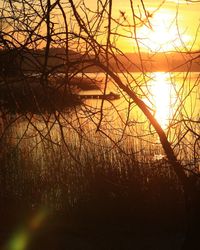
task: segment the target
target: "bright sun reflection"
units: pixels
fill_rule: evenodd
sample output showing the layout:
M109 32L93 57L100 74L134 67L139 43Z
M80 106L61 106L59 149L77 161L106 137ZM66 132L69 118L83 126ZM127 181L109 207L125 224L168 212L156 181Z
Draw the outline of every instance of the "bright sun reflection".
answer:
M176 102L176 98L175 91L171 82L169 73L160 72L156 72L152 74L152 79L149 84L150 84L149 89L151 100L153 110L155 110L155 117L163 128L167 127L169 123L170 118L171 119L175 109L174 106Z
M154 52L156 51L163 52L173 50L177 48L183 47L190 41L190 37L179 30L175 21L174 17L171 12L166 10L164 11L156 12L149 21L150 21L152 28L152 29L149 28L145 26L142 26L138 31L138 36L140 43L141 46Z

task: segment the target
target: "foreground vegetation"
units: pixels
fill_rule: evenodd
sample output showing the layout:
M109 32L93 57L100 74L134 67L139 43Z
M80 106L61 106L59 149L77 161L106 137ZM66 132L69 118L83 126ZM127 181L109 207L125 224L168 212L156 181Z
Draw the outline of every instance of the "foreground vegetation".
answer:
M1 204L0 209L2 217L1 222L1 245L7 249L15 249L7 245L19 230L31 236L26 243L26 248L16 248L19 249L73 249L134 249L146 249L178 249L184 237L185 212L183 192L180 184L174 172L170 169L166 160L150 161L144 157L141 162L136 153L126 145L125 149L128 155L122 153L118 148L109 150L110 146L107 140L100 139L92 145L86 142L82 144L83 148L81 152L74 133L71 137L72 144L68 150L64 144L54 145L47 141L39 142L37 138L24 139L22 144L14 144L11 136L4 139L4 149L1 154L0 193ZM70 149L77 155L76 162L69 153ZM31 144L31 140L38 141L36 147ZM18 233L19 240L21 236Z

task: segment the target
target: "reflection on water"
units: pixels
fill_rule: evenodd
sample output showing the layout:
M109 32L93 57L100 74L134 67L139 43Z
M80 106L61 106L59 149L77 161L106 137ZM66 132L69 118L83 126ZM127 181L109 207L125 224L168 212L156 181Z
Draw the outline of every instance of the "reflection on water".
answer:
M105 101L101 110L102 99L89 99L84 101L84 105L77 107L63 114L58 113L40 117L29 115L24 116L23 119L17 121L10 130L9 138L9 142L15 145L19 144L23 151L27 151L34 152L33 157L37 158L41 165L44 157L44 149L52 147L52 141L54 146L62 147L64 141L68 146L68 150L75 158L80 157L80 151L85 149L83 141L87 142L92 142L95 147L100 145L100 136L109 142L108 148L112 148L113 144L109 141L107 136L113 140L114 144L122 148L128 149L132 148L141 155L160 155L160 144L157 136L155 132L148 122L146 118L135 104L125 95L116 88L113 83L109 82L107 92L120 93L121 98L113 101ZM175 73L154 72L146 74L146 83L142 74L132 73L132 75L137 81L138 85L134 81L130 81L130 85L133 89L147 104L151 108L153 113L158 121L165 130L169 139L172 144L180 148L179 140L185 132L185 127L177 125L180 121L189 117L194 120L199 118L199 101L197 97L199 93L199 79L197 73L190 73L191 77L184 78L184 73ZM193 147L185 147L186 143L192 145L194 139L189 132L185 138L185 142L181 139L183 144L182 148L184 155L189 156L188 151L193 152ZM101 120L101 128L106 135L102 136L102 134L96 133L96 129ZM97 94L102 93L104 85L102 84L102 89L97 91L95 90L90 91L89 94ZM127 79L122 74L118 75L125 84ZM194 128L196 134L199 133L197 122ZM102 80L103 76L100 72L99 76ZM77 153L75 148L80 148ZM102 147L105 147L102 142Z
M193 146L195 134L199 133L196 123L190 124L188 120L198 121L199 117L199 106L200 80L198 72L151 72L144 74L132 73L126 77L120 73L119 76L124 83L126 83L128 78L129 85L137 94L151 109L153 114L165 131L171 144L174 145L175 150L177 149L178 154L186 158L192 156ZM145 152L149 150L151 156L159 144L159 139L142 112L127 96L122 94L121 93L122 98L119 100L115 100L112 104L108 102L104 102L104 118L102 124L107 131L111 131L112 139L115 133L120 136L123 132L124 138L131 138L134 143L134 147L138 151L145 149ZM98 110L101 105L101 100L88 100L87 103ZM108 87L110 91L117 92L116 87L109 82ZM187 126L191 127L194 132L188 133L188 129ZM98 124L98 114L97 116L96 124ZM148 147L151 143L153 149ZM186 124L183 120L188 121ZM158 149L157 156L160 152ZM135 81L131 81L134 77Z
M175 110L175 105L177 100L177 96L175 90L171 81L170 80L170 74L165 72L156 72L152 74L152 79L149 83L150 85L149 89L150 95L149 99L150 98L152 105L152 109L153 109L155 113L155 117L163 128L165 128L168 126L169 122L173 115Z

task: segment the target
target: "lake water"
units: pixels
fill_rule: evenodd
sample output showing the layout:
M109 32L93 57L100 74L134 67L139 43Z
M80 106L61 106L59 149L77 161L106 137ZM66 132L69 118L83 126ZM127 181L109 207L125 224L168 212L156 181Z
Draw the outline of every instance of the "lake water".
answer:
M146 75L141 74L137 73L132 73L126 77L119 73L119 77L124 83L129 85L133 90L151 109L156 118L160 123L163 128L166 128L174 117L177 112L182 114L186 116L186 112L189 117L199 117L200 89L200 77L198 72L194 72L187 74L183 72L168 73L164 72L155 72L151 73L146 73ZM113 83L109 82L106 89L106 93L112 92L121 94L122 98L119 100L114 101L114 105L121 110L127 108L130 103L126 96L123 95L119 90ZM88 103L87 104L97 108L103 102L100 100L89 100L85 102ZM81 94L96 94L104 92L104 84L102 84L102 91L96 91L95 90L89 91L81 91ZM100 79L104 82L105 75L99 73L98 75L88 74L90 77ZM106 108L109 106L107 102L104 103Z
M127 83L152 110L152 112L168 135L169 140L174 144L179 143L180 137L183 136L190 127L195 133L199 133L199 124L191 121L199 121L200 113L200 78L198 72L193 72L188 74L184 72L167 73L163 72L154 72L152 73L146 73L146 75L135 73L126 76L121 74L119 76L123 82ZM114 83L109 82L106 90L107 94L111 91L116 93L120 93L121 99L110 102L105 101L103 104L103 123L107 129L120 134L121 132L120 128L126 128L127 135L143 137L145 141L149 134L153 135L154 133L152 127L149 131L149 125L142 113L128 97L119 91L119 90ZM102 103L102 100L87 100L85 102L90 110L97 113L101 107ZM98 119L101 119L101 115L96 115L97 117L95 121L98 125ZM99 79L104 79L102 73L98 75ZM95 91L90 91L91 94L98 93ZM195 134L188 133L188 136L192 136ZM90 77L94 77L92 73ZM85 111L87 114L87 109Z
M69 146L73 152L83 147L90 141L97 147L106 142L109 151L114 147L119 147L123 149L132 148L141 156L148 155L158 159L163 157L163 155L158 138L153 128L148 122L146 118L131 99L119 89L111 79L108 79L106 93L114 92L120 94L120 99L110 101L97 99L88 99L84 101L84 105L68 110L63 114L57 112L51 115L45 114L42 116L28 114L17 120L12 126L9 133L13 146L19 145L24 150L35 152L35 157L39 157L42 152L38 147L46 147L44 141L49 144L60 146L63 142ZM148 106L165 131L176 152L179 153L179 157L192 161L199 162L199 142L197 138L200 133L199 119L200 115L200 78L199 73L195 72L191 73L175 72L176 73L155 72L143 74L133 73L127 75L119 74L120 79L132 89ZM105 82L105 75L101 73L96 74L88 74L89 77L102 81L101 90L81 91L80 94L99 94L104 92ZM97 133L97 126L101 132Z

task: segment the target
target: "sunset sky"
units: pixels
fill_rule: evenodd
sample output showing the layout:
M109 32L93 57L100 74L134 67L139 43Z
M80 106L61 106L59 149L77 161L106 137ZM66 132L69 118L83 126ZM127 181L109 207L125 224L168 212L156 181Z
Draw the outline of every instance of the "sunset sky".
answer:
M111 38L111 42L115 41L112 45L124 52L138 52L136 44L135 34L141 51L155 52L176 51L200 51L200 1L173 0L159 1L153 1L147 0L143 1L145 8L145 12L141 0L132 0L134 12L142 20L136 19L137 26L136 35L134 32L134 23L131 8L130 0L113 0L112 11L112 15L113 19L111 28L113 32L121 35L121 37L112 35ZM101 26L101 34L96 37L100 43L105 44L107 38L106 36L107 18L106 16ZM88 0L84 0L85 4L88 8L84 10L88 14L91 9L90 15L94 14L97 9L97 4L100 1ZM78 33L79 33L78 26L75 19L71 15L67 14L69 24L72 29ZM83 10L83 1L78 0L74 0L75 5L79 13L82 17L87 19ZM61 27L64 22L61 12L56 9L54 13L57 19L53 20ZM43 22L39 32L46 34L46 23ZM132 28L125 27L125 29L113 21L116 20L128 26L132 24ZM4 2L4 8L3 5L3 1L0 0L0 7L2 7L2 11L9 6L8 2ZM20 2L14 2L20 14L20 10L22 7ZM69 13L70 4L66 5L63 0L63 5L66 9L66 13ZM95 33L95 21L100 18L97 14L97 19L94 19L94 24L91 24L93 30ZM40 47L44 47L45 45L42 41ZM17 39L22 39L17 33ZM56 0L51 0L52 5ZM6 29L10 29L9 24ZM107 1L103 0L104 4Z
M152 28L151 30L145 26L143 26L137 29L137 36L140 40L140 45L142 50L155 51L164 51L185 50L183 51L192 50L200 50L200 31L197 30L200 24L200 3L193 1L194 2L182 1L184 0L176 1L171 0L165 1L144 1L145 7L147 12L153 15L149 18ZM121 0L113 0L113 14L116 18L120 18L120 11L125 12L125 15L128 20L132 20L132 15L129 0L119 1ZM130 39L122 39L118 44L123 51L132 51L134 45ZM135 11L139 16L139 12L144 13L142 9L141 1L133 1ZM92 0L86 0L85 3L92 8L94 8L97 2Z

